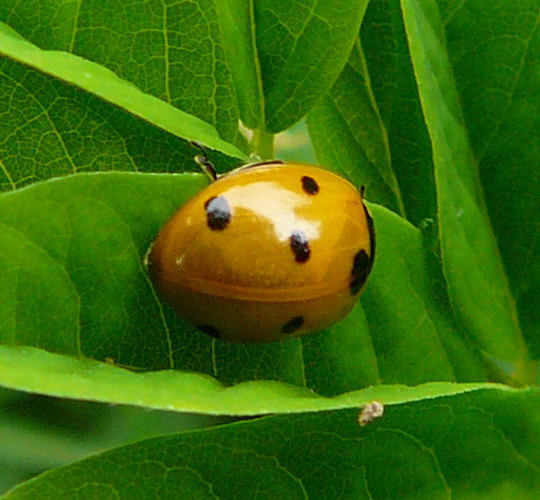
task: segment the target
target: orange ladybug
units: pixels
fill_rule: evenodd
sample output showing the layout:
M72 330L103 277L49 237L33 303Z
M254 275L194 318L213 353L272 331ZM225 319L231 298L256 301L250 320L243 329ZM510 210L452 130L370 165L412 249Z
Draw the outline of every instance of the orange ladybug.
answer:
M358 190L344 178L316 166L276 161L243 166L218 178L180 208L162 229L149 252L147 262L151 278L160 295L186 320L201 331L221 340L235 342L268 342L286 339L322 329L338 321L348 314L357 300L371 270L375 255L375 238L373 222Z

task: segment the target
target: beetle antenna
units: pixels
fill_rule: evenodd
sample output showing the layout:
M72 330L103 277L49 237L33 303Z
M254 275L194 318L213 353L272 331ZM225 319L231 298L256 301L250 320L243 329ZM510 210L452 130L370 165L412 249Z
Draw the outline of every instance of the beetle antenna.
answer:
M202 155L196 155L194 159L197 164L201 167L202 171L214 181L216 180L218 176L216 170L214 166L208 157L207 152L203 145L195 141L191 141L191 145L197 148L201 151Z
M360 193L363 200L366 190L369 190L369 183L370 185L369 181L366 185L361 185L360 189Z

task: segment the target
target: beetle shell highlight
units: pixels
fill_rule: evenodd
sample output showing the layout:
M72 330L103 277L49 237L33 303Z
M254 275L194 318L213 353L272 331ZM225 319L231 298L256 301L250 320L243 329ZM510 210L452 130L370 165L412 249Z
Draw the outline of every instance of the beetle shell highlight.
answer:
M180 208L161 230L149 253L148 265L151 278L160 295L186 320L201 331L222 340L236 342L268 342L285 339L323 329L346 316L355 304L372 267L375 251L375 238L372 220L357 189L342 177L318 167L300 164L283 164L277 162L244 167L220 177Z

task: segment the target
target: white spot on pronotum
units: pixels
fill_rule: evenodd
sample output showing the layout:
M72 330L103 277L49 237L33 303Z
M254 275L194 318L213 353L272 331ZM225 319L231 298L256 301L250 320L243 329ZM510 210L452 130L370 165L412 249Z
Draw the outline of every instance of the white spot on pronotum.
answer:
M175 260L175 264L178 266L181 266L184 259L184 255L183 255L179 257L178 256Z
M373 401L366 404L362 409L359 415L358 420L360 426L365 426L374 420L379 418L383 416L384 410L383 404L377 401Z

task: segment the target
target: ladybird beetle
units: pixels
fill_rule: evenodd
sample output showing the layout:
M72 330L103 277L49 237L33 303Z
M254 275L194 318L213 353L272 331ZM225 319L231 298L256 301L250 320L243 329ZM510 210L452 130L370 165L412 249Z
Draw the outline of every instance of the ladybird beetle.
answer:
M147 259L150 276L158 292L186 320L199 330L221 340L235 342L268 342L285 339L323 329L347 315L355 303L372 267L375 254L375 239L373 222L358 190L342 177L321 168L304 164L284 163L277 160L242 167L218 178L180 208L162 229L150 250Z

